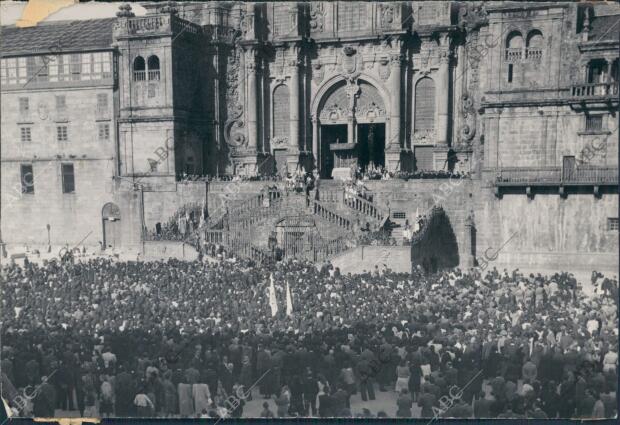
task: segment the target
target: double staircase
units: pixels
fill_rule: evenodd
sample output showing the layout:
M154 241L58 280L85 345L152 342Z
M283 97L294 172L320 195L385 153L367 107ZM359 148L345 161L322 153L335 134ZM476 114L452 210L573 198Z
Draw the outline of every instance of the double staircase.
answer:
M326 260L333 256L356 246L358 236L362 228L378 230L389 224L389 210L379 206L368 200L351 193L336 185L311 191L309 195L291 190L270 188L241 201L230 201L201 227L197 230L205 242L223 245L227 251L238 257L249 258L259 262L273 259L275 254L265 246L261 246L259 242L265 242L265 235L274 229L274 224L288 217L311 217L316 227L298 237L294 249L284 249L284 257L302 258L317 262Z

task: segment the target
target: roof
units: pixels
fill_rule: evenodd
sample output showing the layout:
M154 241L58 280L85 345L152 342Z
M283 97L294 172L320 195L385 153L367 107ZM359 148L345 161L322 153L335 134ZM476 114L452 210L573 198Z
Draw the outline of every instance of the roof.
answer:
M620 40L620 15L611 15L607 16L600 16L596 17L592 20L591 27L588 37L589 41L604 41L612 40L616 41Z
M42 22L33 27L19 28L14 25L0 27L0 48L2 56L11 56L23 54L50 53L48 52L89 50L110 48L113 40L113 25L117 18L108 18L104 19L62 21Z

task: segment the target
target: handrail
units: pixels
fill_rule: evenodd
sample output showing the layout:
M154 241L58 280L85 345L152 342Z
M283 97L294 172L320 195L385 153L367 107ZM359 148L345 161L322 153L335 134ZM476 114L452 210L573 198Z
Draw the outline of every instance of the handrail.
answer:
M389 217L389 211L379 206L356 194L345 192L344 195L344 204L350 208L380 223L379 227L383 226Z
M346 230L353 230L352 221L347 218L325 206L324 204L317 200L312 200L313 204L313 213L318 216Z
M618 166L602 166L582 165L576 166L572 169L565 169L561 167L506 167L497 170L496 183L543 183L566 184L611 183L618 182Z
M616 82L588 83L581 84L577 85L573 85L571 89L571 96L580 98L593 97L604 97L613 96L617 97L619 90L619 84L616 80Z

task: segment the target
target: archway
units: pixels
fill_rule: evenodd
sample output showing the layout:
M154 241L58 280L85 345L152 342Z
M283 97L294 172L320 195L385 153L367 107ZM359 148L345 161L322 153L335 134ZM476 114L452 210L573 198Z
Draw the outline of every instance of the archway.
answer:
M385 152L387 131L386 126L388 112L386 106L386 98L383 92L372 79L361 76L355 80L346 80L341 77L330 81L319 90L312 104L313 119L313 152L322 178L332 178L332 169L340 169L345 176L348 170L359 167L363 170L370 168L381 168L385 163Z
M121 216L119 207L113 203L108 203L103 206L102 213L103 237L103 249L111 248L113 249L121 244L121 224L120 222Z

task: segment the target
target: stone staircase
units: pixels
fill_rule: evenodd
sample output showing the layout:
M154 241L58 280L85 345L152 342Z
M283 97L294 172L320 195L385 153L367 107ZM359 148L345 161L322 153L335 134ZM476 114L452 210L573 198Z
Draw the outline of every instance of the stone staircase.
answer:
M198 231L207 242L222 244L236 255L261 261L269 258L271 254L266 248L258 246L257 241L266 240L265 234L274 227L274 223L283 217L310 216L315 218L317 234L311 236L311 240L303 250L305 256L314 261L321 261L350 248L355 246L357 237L362 227L368 223L373 231L387 225L389 218L389 210L377 206L367 200L352 194L345 194L344 188L333 185L312 192L309 197L302 193L276 189L271 189L243 200L229 202L221 213L212 218Z

